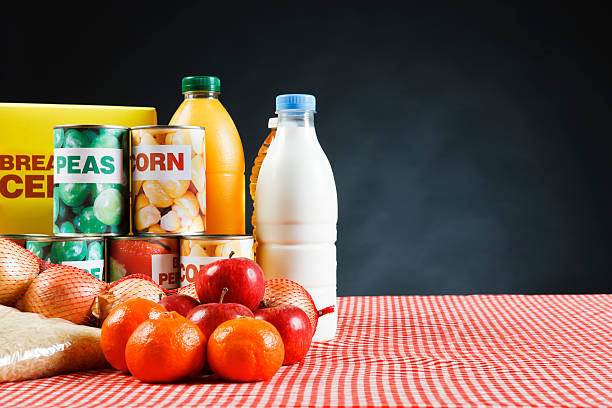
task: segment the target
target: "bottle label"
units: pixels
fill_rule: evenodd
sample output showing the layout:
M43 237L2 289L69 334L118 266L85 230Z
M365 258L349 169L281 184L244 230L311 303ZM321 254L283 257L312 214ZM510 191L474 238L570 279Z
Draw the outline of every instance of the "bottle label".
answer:
M54 151L54 183L112 183L121 184L126 180L123 180L123 162L122 157L123 153L123 149L105 148L56 148Z
M132 146L132 181L157 180L191 180L191 145L160 145L158 146Z
M183 287L195 282L195 280L198 274L203 268L204 266L221 259L227 259L227 257L211 257L189 256L181 256L180 263L180 286Z
M95 277L101 280L104 280L104 260L85 260L83 261L63 261L61 265L67 265L76 267L84 270L88 272Z
M177 254L153 254L151 257L151 275L152 279L165 289L174 289L179 287L180 280L179 261Z

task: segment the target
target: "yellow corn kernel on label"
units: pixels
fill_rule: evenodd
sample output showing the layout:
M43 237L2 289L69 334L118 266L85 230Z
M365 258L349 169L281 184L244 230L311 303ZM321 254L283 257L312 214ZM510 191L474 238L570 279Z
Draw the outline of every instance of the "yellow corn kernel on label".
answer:
M129 107L82 105L38 104L0 103L0 215L0 234L30 234L37 233L52 234L53 204L53 127L57 125L76 124L116 125L129 127L157 124L156 109L147 107Z

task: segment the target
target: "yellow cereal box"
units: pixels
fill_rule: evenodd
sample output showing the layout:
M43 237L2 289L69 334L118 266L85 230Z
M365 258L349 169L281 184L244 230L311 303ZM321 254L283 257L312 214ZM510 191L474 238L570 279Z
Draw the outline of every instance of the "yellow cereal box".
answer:
M127 127L157 124L156 109L147 107L134 107L44 104L0 103L0 234L30 234L37 233L52 234L53 204L53 127L57 125L76 124L118 125Z

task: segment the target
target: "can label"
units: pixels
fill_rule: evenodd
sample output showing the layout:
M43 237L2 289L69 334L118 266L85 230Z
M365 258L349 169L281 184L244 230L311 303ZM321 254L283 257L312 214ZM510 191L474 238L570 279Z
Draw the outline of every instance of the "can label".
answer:
M60 148L55 150L54 182L59 183L125 183L123 168L123 153L122 149L101 148Z
M131 163L132 179L132 228L135 233L170 234L189 233L203 233L206 229L206 189L204 135L204 128L173 126L155 126L151 127L140 127L131 131L132 145Z
M137 181L148 180L191 180L191 146L179 145L177 146L136 146L132 148L133 163L132 166L132 179Z
M70 265L85 270L95 277L101 280L105 280L105 243L103 238L97 239L67 239L56 238L48 240L26 240L25 247L41 259L59 265Z
M221 257L208 257L186 256L182 256L180 264L180 286L183 287L195 282L197 276L204 266L214 262L221 259L228 259Z
M129 213L129 186L127 172L129 168L129 132L127 128L96 126L59 126L54 129L54 158L53 221L53 232L57 234L72 234L76 233L97 234L126 234L130 232Z
M174 289L179 287L180 274L179 269L179 257L175 254L157 254L151 256L151 275L153 280L166 289Z
M115 281L132 274L143 274L149 276L157 283L166 289L174 289L179 287L180 279L178 239L172 238L146 238L132 239L127 240L117 239L109 239L109 282Z
M67 265L76 267L84 270L88 272L95 277L101 280L104 280L104 260L87 260L85 261L63 261L61 265Z

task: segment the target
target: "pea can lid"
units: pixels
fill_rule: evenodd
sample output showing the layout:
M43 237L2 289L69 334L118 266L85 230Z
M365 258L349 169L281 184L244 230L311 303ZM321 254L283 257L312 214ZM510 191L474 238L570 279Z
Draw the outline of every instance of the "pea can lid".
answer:
M129 127L122 126L116 125L106 125L84 124L66 124L64 125L56 125L52 128L57 129L114 129L129 130Z

